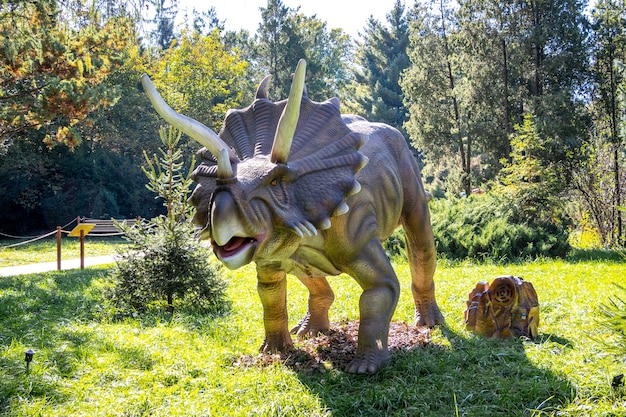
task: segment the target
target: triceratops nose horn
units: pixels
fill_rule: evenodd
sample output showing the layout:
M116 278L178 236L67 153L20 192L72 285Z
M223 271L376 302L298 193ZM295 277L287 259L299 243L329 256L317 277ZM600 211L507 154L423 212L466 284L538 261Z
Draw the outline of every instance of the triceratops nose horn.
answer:
M157 112L170 124L191 137L205 147L217 158L218 158L222 149L226 150L230 160L235 161L239 159L232 149L212 130L203 124L193 119L178 113L171 108L163 99L156 89L148 76L145 73L141 78L142 85L150 101Z
M300 107L303 94L306 68L306 61L302 58L298 63L294 75L288 100L278 123L271 153L271 161L275 163L287 163L290 150L300 113Z

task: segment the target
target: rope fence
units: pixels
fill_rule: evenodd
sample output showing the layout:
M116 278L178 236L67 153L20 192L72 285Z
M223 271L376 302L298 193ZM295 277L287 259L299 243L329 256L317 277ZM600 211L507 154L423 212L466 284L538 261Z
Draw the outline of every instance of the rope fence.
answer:
M10 248L28 244L51 236L60 233L68 235L73 228L80 224L94 224L91 235L95 237L106 237L121 236L125 234L117 230L114 219L104 220L78 216L67 224L52 231L40 235L30 236L18 236L7 234L0 232L0 237L11 239L24 239L24 241L8 245L0 245L0 249ZM70 228L73 224L75 226ZM121 222L125 220L120 220Z

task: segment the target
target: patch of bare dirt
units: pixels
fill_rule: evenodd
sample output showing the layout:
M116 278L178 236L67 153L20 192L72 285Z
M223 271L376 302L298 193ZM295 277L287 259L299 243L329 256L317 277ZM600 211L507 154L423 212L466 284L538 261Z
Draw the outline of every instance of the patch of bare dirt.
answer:
M323 372L327 369L338 368L343 370L354 356L357 346L359 320L336 323L331 323L331 329L328 335L320 335L306 339L294 340L295 348L292 352L280 354L268 354L264 353L254 356L250 355L241 357L232 364L238 367L270 366L277 363L281 363L296 371L308 370L313 371L318 370ZM398 351L408 351L426 346L431 340L431 329L424 327L414 327L402 322L391 322L389 332L388 347L392 354Z

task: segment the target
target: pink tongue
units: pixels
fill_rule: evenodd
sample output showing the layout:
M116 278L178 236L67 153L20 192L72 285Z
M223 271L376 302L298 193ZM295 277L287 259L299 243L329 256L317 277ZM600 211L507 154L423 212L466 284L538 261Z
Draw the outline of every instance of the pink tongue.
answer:
M246 238L240 237L233 237L223 248L227 251L231 251L235 250L241 246L242 245L243 245L246 240Z

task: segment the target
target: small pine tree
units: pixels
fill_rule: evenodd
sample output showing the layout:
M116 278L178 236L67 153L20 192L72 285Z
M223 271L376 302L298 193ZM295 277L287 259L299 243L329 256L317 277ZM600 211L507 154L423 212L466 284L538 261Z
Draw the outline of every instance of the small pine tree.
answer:
M164 128L160 129L160 137L165 148L160 150L161 156L154 155L151 159L145 152L146 164L143 169L149 181L146 187L157 194L157 198L162 198L168 214L158 216L149 221L130 224L123 223L119 226L131 243L128 251L122 254L113 275L115 283L112 296L122 308L142 311L152 306L166 305L168 311L173 312L175 306L192 306L206 312L215 313L222 311L226 308L225 290L226 284L220 277L218 269L209 263L209 250L198 244L195 238L195 227L186 219L191 218L193 207L187 202L192 182L190 172L183 174L182 152L178 148L181 133L170 127L169 130Z
M501 186L496 187L501 195L509 200L527 220L539 219L549 221L555 217L560 203L558 197L560 187L559 180L554 167L549 164L544 157L546 150L545 143L549 141L541 136L535 124L534 117L530 114L526 114L522 125L515 125L515 133L511 138L511 162L501 160L504 166L500 173Z

